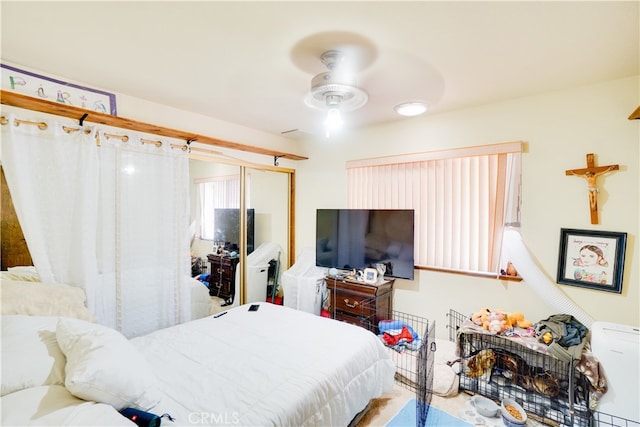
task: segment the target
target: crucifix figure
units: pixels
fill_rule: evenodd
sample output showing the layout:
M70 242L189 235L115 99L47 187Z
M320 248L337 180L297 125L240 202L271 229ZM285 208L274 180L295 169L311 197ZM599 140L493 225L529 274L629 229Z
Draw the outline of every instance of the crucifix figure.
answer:
M587 166L588 167L579 169L566 170L566 176L573 175L581 177L587 180L589 196L589 203L591 215L591 224L598 224L597 197L598 190L596 181L597 177L611 171L619 169L619 165L612 165L595 167L594 153L586 154Z

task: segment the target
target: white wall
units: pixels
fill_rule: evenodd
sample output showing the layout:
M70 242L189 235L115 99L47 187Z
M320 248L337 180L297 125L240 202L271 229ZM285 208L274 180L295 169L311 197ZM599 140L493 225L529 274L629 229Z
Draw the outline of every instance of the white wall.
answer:
M635 77L565 91L544 94L476 108L410 119L401 124L381 126L352 134L342 139L309 143L308 159L297 166L297 210L296 247L313 246L315 208L346 207L345 160L513 141L526 141L527 150L523 155L523 187L522 228L523 240L551 281L555 283L558 255L560 228L570 228L624 232L628 233L626 260L622 295L559 284L561 290L594 319L634 325L640 325L640 294L637 239L639 228L639 166L640 122L626 119L640 104L639 78ZM510 282L419 270L414 281L396 280L394 309L437 320L437 335L445 336L446 309L470 313L485 307L524 312L527 318L535 322L556 313L523 282ZM590 225L587 185L584 179L565 175L565 170L586 167L586 153L595 153L598 165L619 164L620 170L598 179L600 224Z
M481 107L410 119L400 124L383 126L354 133L342 139L309 142L293 141L183 111L117 94L119 116L253 145L258 145L309 156L309 160L299 161L280 159L281 167L296 168L296 249L315 245L315 208L346 207L346 182L345 161L354 159L520 140L527 142L528 151L523 155L523 238L548 277L555 283L560 227L628 232L627 253L622 294L614 294L562 285L561 289L586 312L596 319L634 325L640 325L639 254L637 240L639 228L639 170L640 121L630 121L626 118L640 105L640 76L570 90L544 94ZM449 307L467 314L486 306L524 312L529 320L536 321L554 314L548 305L531 291L526 283L501 281L419 270L414 281L397 280L394 300L395 309L437 320L437 335L445 336L446 311ZM586 153L596 153L598 165L619 164L620 170L598 180L601 191L599 198L600 224L590 225L586 184L583 179L564 175L566 170L584 167ZM248 153L223 150L235 157L267 165L272 165L273 158ZM2 111L18 112L21 118L36 120L38 115L2 105Z

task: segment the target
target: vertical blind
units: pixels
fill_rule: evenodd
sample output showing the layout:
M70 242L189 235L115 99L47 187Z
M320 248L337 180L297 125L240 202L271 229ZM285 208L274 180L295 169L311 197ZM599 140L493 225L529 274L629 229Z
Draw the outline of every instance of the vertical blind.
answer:
M476 147L352 161L347 163L347 195L349 208L372 209L415 209L415 251L414 258L417 266L460 271L483 272L497 272L499 267L502 234L506 217L510 222L519 221L513 217L519 215L520 164L521 142Z
M214 210L216 207L221 208L239 208L240 190L240 179L238 175L232 175L230 176L222 176L200 179L194 181L197 185L197 199L198 203L197 228L200 231L198 237L205 240L213 240L215 231L214 216Z
M196 229L198 233L197 237L204 240L214 240L215 233L214 212L215 208L240 208L240 175L224 175L197 179L193 181L197 186L197 204ZM247 175L245 183L247 199L250 200L250 175Z

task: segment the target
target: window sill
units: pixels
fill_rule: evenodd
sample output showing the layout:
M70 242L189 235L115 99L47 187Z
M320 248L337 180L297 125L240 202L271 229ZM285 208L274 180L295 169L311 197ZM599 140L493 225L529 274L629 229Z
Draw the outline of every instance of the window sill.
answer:
M518 276L500 275L499 275L496 277L500 280L510 281L514 281L519 282L523 280L522 277Z
M448 269L418 266L413 267L418 270L433 271L443 273L455 274L476 277L490 278L494 278L500 280L518 282L523 281L522 277L518 276L514 276L504 275L493 273L487 273L471 271L453 270Z

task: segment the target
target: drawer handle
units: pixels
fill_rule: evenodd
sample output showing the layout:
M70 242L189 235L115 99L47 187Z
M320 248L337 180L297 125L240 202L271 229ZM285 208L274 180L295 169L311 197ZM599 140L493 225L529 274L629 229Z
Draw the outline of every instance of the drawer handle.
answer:
M360 302L356 301L352 304L349 303L350 300L348 299L344 299L345 305L350 308L355 308L360 304L358 303Z

